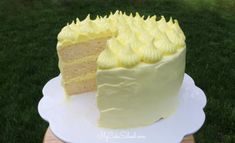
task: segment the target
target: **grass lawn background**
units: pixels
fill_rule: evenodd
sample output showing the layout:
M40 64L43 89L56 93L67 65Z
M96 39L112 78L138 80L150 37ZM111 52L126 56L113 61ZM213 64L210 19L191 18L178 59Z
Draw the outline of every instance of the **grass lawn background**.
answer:
M34 143L42 142L43 136L48 125L48 123L42 120L38 114L37 109L37 105L42 95L41 90L46 82L59 74L57 53L56 52L57 34L66 23L71 21L78 17L83 20L89 12L93 18L98 14L103 16L108 13L117 9L129 12L139 12L143 15L165 15L168 20L170 16L178 19L187 39L187 63L186 72L194 79L196 84L205 91L208 99L208 103L205 109L206 115L206 121L203 127L195 134L197 143L235 143L235 2L231 0L184 0L180 1L174 0L142 0L142 3L133 3L134 0L101 0L97 1L89 0L51 0L1 0L0 3L0 143Z

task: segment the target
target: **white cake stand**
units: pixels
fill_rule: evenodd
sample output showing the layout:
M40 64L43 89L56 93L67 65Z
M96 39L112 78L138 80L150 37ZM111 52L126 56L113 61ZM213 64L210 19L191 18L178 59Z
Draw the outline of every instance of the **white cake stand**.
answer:
M43 98L39 101L38 109L40 116L44 119L49 122L49 125L52 131L57 137L66 142L77 143L179 143L183 138L186 135L194 133L202 126L205 120L205 114L203 110L206 104L206 97L203 91L195 85L193 79L189 75L185 74L182 86L180 92L180 104L177 112L168 118L159 121L152 125L140 128L128 129L109 129L99 128L95 125L99 115L96 105L95 92L85 93L78 96L73 96L66 98L63 87L61 85L61 77L59 76L52 79L43 87Z

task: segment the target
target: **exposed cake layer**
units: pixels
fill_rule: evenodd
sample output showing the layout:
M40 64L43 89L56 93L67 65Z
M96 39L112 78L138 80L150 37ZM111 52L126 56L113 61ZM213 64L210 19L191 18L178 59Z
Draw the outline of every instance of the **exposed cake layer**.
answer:
M97 90L98 94L97 99L97 104L99 108L100 112L99 126L107 128L124 128L139 127L149 125L162 118L166 118L176 111L178 104L178 94L180 89L184 74L185 66L185 59L186 49L178 49L175 55L164 57L162 60L155 64L142 64L130 69L123 68L119 68L107 70L97 70Z
M97 67L96 61L99 54L105 47L107 38L100 38L102 39L97 39L89 41L76 44L71 46L65 47L59 47L58 49L59 61L59 66L62 77L62 81L65 88L66 93L69 95L76 94L89 91L92 91L96 89L95 82L96 82L95 78L95 74Z
M84 77L79 78L79 76L76 80L76 78L68 82L64 82L63 85L64 85L65 91L67 95L71 95L87 92L91 91L95 91L96 89L96 78L95 73L91 73L84 75Z
M63 81L66 82L73 79L81 76L85 76L86 74L91 72L95 72L97 68L96 67L96 60L97 56L93 56L94 59L92 59L88 61L81 63L80 62L76 63L77 62L70 64L66 64L62 65L60 69L61 69L61 73L63 78Z
M73 62L78 60L82 60L82 58L86 58L88 56L97 55L102 51L104 50L106 43L108 37L105 38L97 39L80 43L68 46L61 47L57 47L57 51L59 56L59 59L62 64L64 63L68 63Z

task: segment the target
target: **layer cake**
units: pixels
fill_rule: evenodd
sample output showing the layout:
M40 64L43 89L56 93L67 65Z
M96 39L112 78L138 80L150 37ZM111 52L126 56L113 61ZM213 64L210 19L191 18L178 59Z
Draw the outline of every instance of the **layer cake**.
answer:
M58 36L57 48L59 59L59 66L62 77L62 83L67 95L78 95L83 92L96 91L97 105L100 111L100 117L97 124L101 127L110 128L126 128L139 127L149 125L162 118L166 118L176 111L178 104L178 93L184 76L185 64L186 47L184 34L179 25L177 20L171 18L167 22L163 16L158 20L155 16L142 17L137 13L133 16L132 14L128 15L120 11L114 13L103 17L98 16L92 21L89 14L82 22L78 19L62 29Z

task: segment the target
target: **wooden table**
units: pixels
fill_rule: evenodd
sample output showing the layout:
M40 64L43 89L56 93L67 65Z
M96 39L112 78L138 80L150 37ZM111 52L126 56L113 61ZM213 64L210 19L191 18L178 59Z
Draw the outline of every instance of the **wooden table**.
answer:
M45 134L44 138L43 143L64 143L56 137L55 136L50 129L51 128L48 128ZM181 143L195 143L194 137L191 135L190 136L186 136Z

